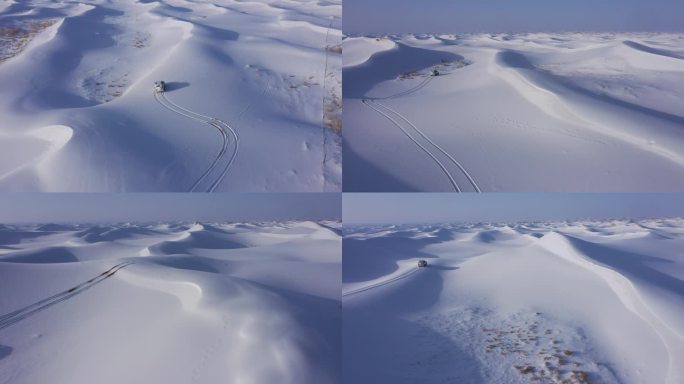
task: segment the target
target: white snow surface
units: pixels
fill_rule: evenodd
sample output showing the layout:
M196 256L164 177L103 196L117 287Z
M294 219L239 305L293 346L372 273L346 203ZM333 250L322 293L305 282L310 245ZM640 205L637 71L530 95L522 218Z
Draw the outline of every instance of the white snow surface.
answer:
M671 191L684 189L684 114L681 107L684 99L684 35L660 33L531 33L527 34L419 35L384 36L380 41L391 40L397 44L389 49L373 39L349 36L344 40L362 39L345 51L344 122L345 191ZM434 68L440 72L440 76L430 76Z
M284 223L61 225L0 225L0 383L194 383L338 383L341 367L341 305L340 301L341 251L340 223L335 222L288 222Z
M518 223L514 224L452 224L381 226L346 226L343 242L343 383L445 383L680 383L684 381L684 259L684 218ZM427 259L428 267L417 268L418 259Z
M0 191L339 191L341 187L341 138L324 115L341 113L341 52L333 48L341 44L341 0L321 1L160 0L120 1L94 0L70 2L4 0L0 12ZM161 79L167 83L164 103L153 96L153 83ZM216 118L224 124L213 127L211 118Z
M343 65L346 67L362 64L371 58L371 56L379 52L391 49L395 47L396 43L390 39L385 38L359 37L345 37L342 42L343 50Z

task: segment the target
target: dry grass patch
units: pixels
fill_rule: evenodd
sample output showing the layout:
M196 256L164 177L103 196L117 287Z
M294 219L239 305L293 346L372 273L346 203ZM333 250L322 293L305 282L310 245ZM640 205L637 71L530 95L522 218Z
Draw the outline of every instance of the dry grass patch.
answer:
M0 64L21 53L35 36L56 23L58 19L45 19L43 20L37 20L17 22L17 25L4 27L0 27Z
M342 45L340 44L332 46L328 46L327 45L326 50L332 53L338 54L342 54Z

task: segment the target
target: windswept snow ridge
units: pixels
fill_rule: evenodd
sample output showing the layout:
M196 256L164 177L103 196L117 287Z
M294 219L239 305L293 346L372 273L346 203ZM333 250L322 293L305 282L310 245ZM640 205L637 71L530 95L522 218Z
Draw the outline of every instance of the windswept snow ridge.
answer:
M682 381L681 359L684 348L684 264L680 251L684 245L684 219L653 219L649 220L629 220L440 225L360 226L345 227L343 285L344 383L394 382L543 383L677 383ZM428 267L417 268L417 259L427 259Z
M351 60L344 68L346 191L454 191L454 185L475 189L472 179L482 191L678 191L684 187L684 118L679 107L684 96L684 89L678 80L684 68L680 34L617 34L578 33L556 34L535 33L509 35L501 34L347 37ZM441 149L427 152L392 121L370 107L369 99L399 113ZM436 155L444 166L447 162L439 153L452 156L471 177L466 178L456 169L448 176L431 155Z
M0 296L0 383L25 383L50 382L91 383L94 376L101 383L143 382L192 383L241 382L256 383L338 383L340 379L341 323L340 278L341 271L339 222L288 222L282 223L185 224L181 223L96 225L0 225L0 291L7 293Z

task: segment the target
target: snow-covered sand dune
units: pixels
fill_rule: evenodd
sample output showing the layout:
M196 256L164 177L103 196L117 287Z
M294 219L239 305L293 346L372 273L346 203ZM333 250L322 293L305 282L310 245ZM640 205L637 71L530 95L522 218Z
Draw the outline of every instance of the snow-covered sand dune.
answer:
M67 225L0 226L0 346L0 383L36 383L40 382L99 383L339 383L341 307L340 303L341 243L338 222L288 222L283 223Z
M341 0L320 2L267 0L258 2L230 0L218 1L169 0L58 2L37 0L29 2L11 0L0 12L0 190L25 191L180 191L198 190L239 191L336 191L341 189ZM153 81L167 81L167 98L177 105L172 111L153 96ZM233 132L225 133L193 118L198 114L223 121Z
M684 116L681 110L684 91L680 78L684 72L684 37L680 34L537 34L508 35L414 35L379 37L346 37L343 42L345 53L344 79L345 127L345 191L614 191L672 191L684 188ZM435 68L440 76L429 76Z
M432 383L455 382L480 383L681 383L684 379L684 268L684 219L653 219L648 220L573 221L506 224L367 226L345 227L343 283L343 375L345 383ZM425 268L417 268L417 259L425 259L430 264Z

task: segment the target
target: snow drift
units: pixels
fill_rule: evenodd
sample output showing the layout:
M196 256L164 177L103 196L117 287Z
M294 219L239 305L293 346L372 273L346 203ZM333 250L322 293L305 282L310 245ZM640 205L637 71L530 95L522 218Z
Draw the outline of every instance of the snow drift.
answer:
M95 376L102 383L142 382L189 383L243 382L250 383L338 383L340 375L340 314L341 237L333 231L340 223L287 222L281 223L68 225L1 226L0 231L0 290L5 293L0 298L0 383L66 382L90 384Z
M680 363L684 346L684 265L680 251L684 245L684 219L655 219L651 220L627 220L448 225L361 226L345 228L343 286L344 383L410 382L527 383L537 381L551 383L679 383L684 378ZM427 268L417 268L417 259L427 259Z
M552 34L530 34L387 36L377 39L347 37L351 59L344 67L345 141L345 191L352 191L598 191L680 191L684 186L684 118L680 107L684 92L680 79L684 68L681 34L604 34L582 33Z
M11 191L336 191L341 189L340 121L341 115L341 1L312 2L172 1L137 1L115 2L94 0L86 2L62 3L49 1L11 2L0 11L0 112L3 118L0 124L0 190ZM177 105L171 110L153 96L153 83L161 79L167 82L166 98ZM225 130L212 128L211 118L225 123ZM191 119L200 115L210 121Z

